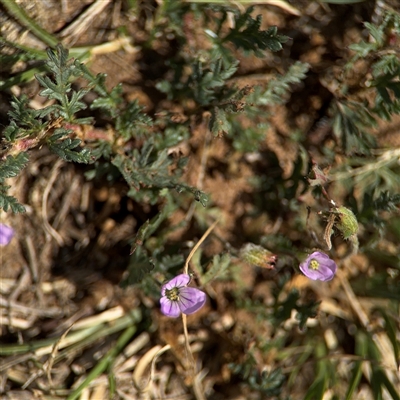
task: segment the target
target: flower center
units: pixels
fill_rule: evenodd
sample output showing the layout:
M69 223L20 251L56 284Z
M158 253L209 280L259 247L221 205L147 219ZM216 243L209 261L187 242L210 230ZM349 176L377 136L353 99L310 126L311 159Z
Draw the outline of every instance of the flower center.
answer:
M313 270L318 270L320 264L316 259L312 259L309 264L309 268Z
M171 289L166 289L165 292L165 296L171 301L179 301L179 289L178 287L174 287Z

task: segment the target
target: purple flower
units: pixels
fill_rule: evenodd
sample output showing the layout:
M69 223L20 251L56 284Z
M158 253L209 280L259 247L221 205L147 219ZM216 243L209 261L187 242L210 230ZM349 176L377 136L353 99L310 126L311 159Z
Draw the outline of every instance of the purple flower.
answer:
M187 285L190 281L190 276L186 274L180 274L161 287L161 294L162 296L160 300L161 308L161 312L166 316L175 318L179 316L181 312L185 314L190 314L194 313L204 306L206 299L206 294L197 288L187 287Z
M335 262L331 259L324 253L317 251L307 257L305 261L300 264L300 269L304 274L304 275L313 280L329 281L333 278L337 270L337 266Z
M14 230L10 227L4 224L0 223L0 245L3 246L8 245L13 237L14 235Z

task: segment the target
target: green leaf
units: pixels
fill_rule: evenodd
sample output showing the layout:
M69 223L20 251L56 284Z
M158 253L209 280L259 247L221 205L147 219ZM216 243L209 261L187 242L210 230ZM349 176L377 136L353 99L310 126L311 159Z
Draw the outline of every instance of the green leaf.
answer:
M208 271L202 276L201 281L202 285L206 285L209 282L216 278L217 276L222 277L226 274L231 263L231 257L226 253L221 255L214 255L212 263Z
M372 148L376 146L373 136L367 131L367 127L377 124L374 118L370 113L368 109L362 104L342 101L343 102L337 102L334 108L333 132L338 139L346 155L351 155L355 153L369 155Z
M209 126L211 131L214 135L215 137L219 136L223 136L223 134L229 133L230 129L230 124L227 119L226 114L226 113L223 109L216 107L214 107L211 113L211 117L210 119Z
M11 104L12 109L8 113L8 114L12 121L20 127L28 128L33 129L40 129L43 125L41 121L37 119L40 113L40 110L34 110L29 107L29 98L25 95L23 95L19 98L13 97Z
M143 111L143 107L139 105L138 101L135 101L128 103L122 112L119 113L116 119L115 126L116 131L120 133L124 139L128 140L128 139L136 137L141 137L147 135L150 129L149 128L152 124L152 119L148 116L141 111Z
M21 152L15 156L8 155L5 160L0 162L0 182L7 178L17 176L20 172L27 164L29 158L27 152Z
M147 237L147 234L149 226L150 220L147 220L140 228L136 235L133 243L131 247L130 254L131 255L135 252L138 246L142 246L144 241Z
M54 133L47 141L50 150L57 154L61 158L67 161L72 161L80 163L89 163L93 160L89 149L83 148L80 147L81 141L80 139L71 139L69 135L72 131L63 128L59 128L54 131Z
M73 90L71 84L70 80L83 75L89 77L91 77L86 67L82 64L76 61L68 60L68 56L69 52L60 43L55 50L49 48L47 52L48 58L46 64L47 68L53 73L53 79L47 76L43 76L37 75L36 78L40 84L44 88L40 93L41 96L56 100L59 104L53 104L41 110L40 116L45 117L46 115L53 114L55 118L61 117L65 120L71 123L82 123L92 121L89 118L84 121L76 119L76 113L86 108L86 104L80 100L90 91L90 88L83 88L78 91ZM101 82L100 79L95 82Z
M147 256L146 252L142 247L138 247L131 257L129 263L127 271L128 273L127 278L123 280L122 287L139 283L151 272L152 272L155 266L153 260Z
M352 369L352 373L349 382L349 386L347 390L345 400L353 400L353 394L356 389L357 388L362 376L362 365L364 361L355 361ZM356 336L356 345L355 354L359 356L363 359L367 357L367 342L364 333L358 332Z
M249 95L248 99L248 103L258 105L272 106L285 103L291 90L291 86L299 83L306 78L306 75L310 67L308 63L296 62L292 65L291 65L285 75L273 79L268 82L266 90L260 87L256 87L254 92Z
M378 307L377 311L381 314L385 321L385 332L386 332L393 347L393 351L394 361L397 365L400 361L400 351L399 344L397 336L398 331L396 327L396 325L392 318L385 312L386 311Z
M10 186L5 186L0 183L0 209L3 209L6 213L10 207L13 213L22 213L26 211L25 207L20 204L15 197L11 196L9 196L6 194Z
M375 210L380 211L378 210L392 212L397 211L398 207L400 203L400 194L391 194L387 191L386 191L379 193L379 196L374 202L373 206Z
M282 44L286 43L289 39L288 37L277 33L277 27L271 27L266 30L260 30L262 20L262 16L258 15L255 19L251 17L251 12L253 11L253 7L249 7L243 15L235 9L235 25L221 41L223 43L229 41L233 43L238 49L242 49L247 52L252 51L257 57L263 57L264 55L263 50L269 50L275 52L282 49Z
M158 193L163 189L174 189L179 192L186 191L193 194L196 201L199 201L204 207L207 201L207 197L202 191L178 181L179 171L174 175L169 174L168 167L172 164L172 160L168 155L168 148L160 151L155 151L153 140L146 141L141 150L135 149L133 153L133 157L127 157L122 155L118 155L112 160L112 164L118 168L125 180L131 188L128 194L133 197L140 196L140 192L149 192ZM157 200L158 196L153 196L152 201L153 205Z

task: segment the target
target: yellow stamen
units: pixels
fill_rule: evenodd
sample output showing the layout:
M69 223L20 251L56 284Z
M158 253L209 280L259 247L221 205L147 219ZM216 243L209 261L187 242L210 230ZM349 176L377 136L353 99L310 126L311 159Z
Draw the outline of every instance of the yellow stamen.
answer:
M177 287L175 287L171 289L166 289L165 292L165 296L171 301L179 301L179 288Z
M309 267L314 270L318 270L319 268L320 263L315 259L312 259L309 264Z

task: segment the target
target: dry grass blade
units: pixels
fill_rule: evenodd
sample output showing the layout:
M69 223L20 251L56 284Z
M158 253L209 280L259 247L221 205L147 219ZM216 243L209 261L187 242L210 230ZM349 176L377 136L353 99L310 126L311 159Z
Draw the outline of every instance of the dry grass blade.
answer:
M146 393L149 389L151 381L151 377L146 379L144 376L146 370L151 364L153 360L157 355L162 348L159 344L149 350L140 358L132 375L133 383L138 392L146 398Z
M333 233L333 230L332 230L335 220L335 215L332 213L331 213L328 218L328 222L325 229L324 234L324 238L327 245L328 250L331 250L332 246L331 237Z
M188 271L189 263L194 254L207 237L215 227L219 221L217 219L207 230L203 235L200 240L199 240L191 251L186 260L183 273L188 275Z
M231 4L242 7L244 6L259 5L270 5L278 7L290 14L297 16L301 16L301 12L296 8L285 1L281 0L260 0L256 1L252 0L239 0L235 1L229 1ZM226 3L226 1L217 0L213 1L201 0L185 0L186 2L193 3Z
M77 330L84 329L99 325L105 322L111 322L116 320L122 317L125 313L124 309L120 305L111 309L106 310L99 314L92 316L84 318L75 323L72 328L74 331Z
M112 3L112 0L97 0L89 6L75 21L70 24L60 32L60 37L64 38L72 46L76 41L84 32L90 28L92 23L108 6L108 5Z
M150 336L147 332L143 332L129 344L124 350L123 354L119 355L116 359L114 363L115 368L116 372L121 373L133 369L137 363L137 359L133 357L137 353L148 344L150 343Z
M81 400L119 398L128 400L251 399L399 399L399 259L399 110L397 86L400 61L395 51L399 44L400 15L393 0L386 0L378 23L374 22L375 9L366 1L331 6L324 1L276 0L191 0L175 1L95 0L0 0L0 18L2 50L0 110L0 207L26 213L0 212L1 220L15 235L6 245L0 228L1 283L0 288L0 397L9 400L31 398ZM200 311L170 319L160 299L160 284L168 276L188 274L186 292L161 290L189 313L197 307L185 309L197 292ZM302 274L301 259L313 249L326 253L340 268L331 281L316 281ZM247 242L267 248L277 255L276 269L257 269L245 263L240 250ZM129 245L135 236L136 251L129 255ZM355 215L340 212L338 203Z
M67 329L59 339L53 346L52 352L50 353L49 358L44 365L44 366L50 387L54 387L53 386L51 375L51 371L59 348L59 345L64 338L66 337L70 330L71 330L72 326Z
M48 181L43 194L42 203L42 214L43 222L45 229L57 242L61 248L64 244L64 240L58 232L52 227L48 221L48 214L47 210L48 206L47 203L50 192L54 183L58 177L59 171L64 163L60 158L55 164L52 170Z

